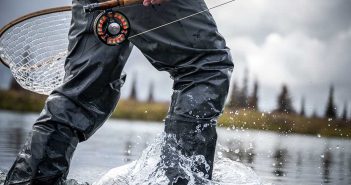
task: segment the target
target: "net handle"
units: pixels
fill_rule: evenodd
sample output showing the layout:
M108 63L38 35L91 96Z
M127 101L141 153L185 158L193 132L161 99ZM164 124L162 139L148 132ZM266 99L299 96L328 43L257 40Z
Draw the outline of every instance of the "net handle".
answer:
M52 13L56 13L60 12L71 11L72 7L70 6L63 6L61 7L51 8L38 11L22 16L10 22L0 29L0 39L6 31L12 27L28 19L35 17ZM9 65L0 57L0 62L4 65L9 68Z

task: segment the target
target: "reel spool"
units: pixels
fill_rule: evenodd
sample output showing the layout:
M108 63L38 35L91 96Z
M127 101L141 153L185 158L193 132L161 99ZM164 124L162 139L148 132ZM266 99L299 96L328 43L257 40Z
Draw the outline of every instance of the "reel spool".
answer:
M111 46L115 46L120 44L127 40L128 37L130 32L130 25L129 21L125 15L120 12L116 11L109 10L105 10L105 11L99 14L95 20L94 27L94 32L97 37L101 41L105 44Z

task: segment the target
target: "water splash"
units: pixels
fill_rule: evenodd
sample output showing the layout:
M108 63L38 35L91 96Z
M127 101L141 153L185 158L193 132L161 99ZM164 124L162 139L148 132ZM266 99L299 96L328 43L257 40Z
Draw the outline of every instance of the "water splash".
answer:
M111 170L100 179L91 185L165 185L169 183L169 180L165 174L165 165L161 163L161 152L165 142L166 134L163 133L158 136L143 152L141 156L138 160L117 168ZM194 166L200 163L207 166L204 156L198 156L186 157L178 153L181 163L182 164L173 164L171 165L180 167L180 173L185 174L189 182L188 185L199 185L197 184L206 185L262 185L260 178L255 173L252 169L242 164L220 156L215 161L213 175L213 180L211 181L207 180L202 172L196 173L193 172ZM90 185L87 183L80 183L75 180L67 180L63 185ZM3 184L6 176L5 173L0 171L0 185Z
M111 170L95 183L92 185L165 185L169 183L169 181L165 174L164 167L161 162L161 152L164 142L165 134L161 134L151 145L146 148L139 159L131 163ZM175 165L179 165L182 173L186 174L187 178L189 181L188 185L194 185L198 184L207 185L262 185L260 178L251 169L242 164L229 159L220 157L215 161L213 173L213 180L211 181L207 180L202 173L194 173L192 170L195 164L206 163L203 156L186 157L179 154L182 164L173 164Z
M0 185L3 185L6 177L6 174L4 170L3 172L0 168Z

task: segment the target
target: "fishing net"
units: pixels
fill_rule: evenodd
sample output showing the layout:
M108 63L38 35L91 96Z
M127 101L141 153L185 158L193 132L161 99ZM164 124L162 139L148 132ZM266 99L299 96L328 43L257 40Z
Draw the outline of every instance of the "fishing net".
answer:
M0 57L2 62L9 67L15 79L23 88L42 94L48 94L54 89L62 84L64 75L64 63L67 55L68 39L68 32L70 27L71 13L69 6L64 8L59 8L38 12L21 18L11 23L2 30L0 40Z
M50 94L56 88L62 84L65 73L64 70L64 64L67 54L68 41L67 36L69 31L71 16L71 7L62 7L40 11L20 18L12 22L0 31L0 61L9 67L16 81L24 88L40 94ZM236 0L230 0L225 2L204 10L197 12L193 14L142 32L129 37L129 39L155 30L211 10L235 1Z

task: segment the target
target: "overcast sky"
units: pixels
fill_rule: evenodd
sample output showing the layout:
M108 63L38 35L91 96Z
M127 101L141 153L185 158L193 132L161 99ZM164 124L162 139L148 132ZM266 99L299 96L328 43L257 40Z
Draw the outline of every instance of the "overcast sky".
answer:
M324 112L330 84L334 84L336 89L336 101L340 113L345 101L351 101L351 82L349 72L351 68L351 0L238 0L231 4L211 11L217 22L220 31L227 41L227 45L231 48L235 61L235 67L233 79L241 83L244 69L249 69L250 88L254 79L258 80L260 84L260 100L259 104L260 108L266 111L272 110L276 105L276 98L283 83L287 84L293 98L295 107L299 109L301 96L306 96L306 109L310 114L315 108L320 113ZM148 87L151 82L155 83L155 96L161 100L169 100L171 92L172 81L168 78L168 74L155 71L138 50L134 50L126 67L129 77L123 89L122 96L126 97L130 91L130 84L135 73L138 77L139 96L142 100L147 97ZM69 0L52 1L46 0L0 0L0 26L21 15L44 8L70 4ZM0 68L0 87L5 87L9 75L5 68ZM206 0L210 7L225 0Z

